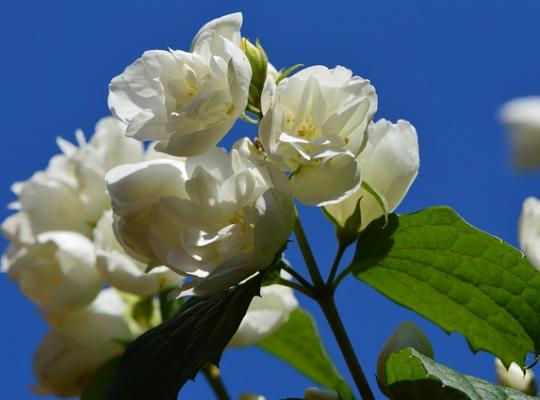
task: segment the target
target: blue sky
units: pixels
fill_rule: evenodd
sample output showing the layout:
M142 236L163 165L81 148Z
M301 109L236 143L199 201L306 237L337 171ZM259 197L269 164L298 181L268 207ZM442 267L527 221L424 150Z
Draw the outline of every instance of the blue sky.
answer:
M0 123L4 145L1 165L0 205L14 200L9 188L12 182L28 178L35 170L44 168L49 158L56 153L55 136L72 139L77 127L91 135L95 121L109 113L106 104L108 82L146 49L187 48L195 31L206 21L232 11L244 12L244 36L260 39L274 65L280 68L299 63L349 66L355 73L371 80L379 95L378 117L408 119L416 126L420 138L421 172L399 211L406 212L444 203L453 207L470 223L516 245L516 229L522 201L528 195L540 195L538 173L518 174L510 168L507 138L496 117L498 106L511 97L540 94L539 2L535 0L394 0L331 2L295 1L249 2L233 1L97 0L90 2L24 0L0 3L0 41L3 53L1 69L3 95L0 99ZM462 337L449 334L389 301L365 285L350 278L338 291L338 304L361 361L373 384L374 365L381 346L399 322L409 318L419 324L432 340L438 360L463 372L493 380L493 358L485 353L473 355ZM0 386L3 399L34 399L27 387L33 382L31 363L33 352L47 329L34 308L5 276L0 276L0 296L3 321L0 333ZM271 400L288 395L300 395L309 382L286 365L257 349L226 351L222 365L227 386L236 397L243 389L263 393ZM322 265L327 265L333 256L333 229L316 210L302 210L305 224ZM345 366L323 318L308 300L300 296L300 302L316 314L324 340L343 371ZM212 398L202 378L186 387L183 398ZM234 135L253 134L251 126L242 123L235 128ZM302 265L295 249L288 255L294 264ZM9 211L1 208L0 217L5 218Z

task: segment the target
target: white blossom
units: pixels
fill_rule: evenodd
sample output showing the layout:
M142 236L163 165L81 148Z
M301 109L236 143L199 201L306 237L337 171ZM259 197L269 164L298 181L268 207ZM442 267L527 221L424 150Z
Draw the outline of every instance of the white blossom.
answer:
M374 89L367 80L353 75L350 70L339 66L333 69L329 69L323 66L314 66L305 69L282 81L272 90L272 81L268 79L263 92L262 107L266 112L260 126L259 133L262 143L271 160L284 170L291 172L291 183L294 194L302 203L321 206L336 203L350 195L360 184L360 170L354 158L364 149L367 139L366 130L377 108L377 97Z
M192 288L188 293L202 295L226 288L269 266L290 235L294 220L294 209L286 178L279 170L262 160L248 138L236 143L230 154L217 148L200 156L174 160L170 159L156 160L117 167L107 174L108 189L112 199L116 236L128 253L151 265L166 265L173 270L195 280L183 289Z
M536 385L534 372L531 369L524 370L517 364L513 362L507 370L503 363L497 357L495 360L495 367L497 379L500 385L518 390L530 395L536 395Z
M71 339L83 346L91 345L102 348L110 348L110 351L120 353L123 349L123 345L119 342L132 340L137 330L129 317L130 307L115 288L108 288L101 291L92 303L83 308L69 310L55 310L43 312L43 317L52 329L63 336Z
M406 348L411 347L427 357L434 358L433 349L429 340L425 335L413 322L405 321L398 326L397 328L387 340L382 349L377 360L377 377L379 386L384 393L388 395L389 391L387 384L386 364L391 354L396 351Z
M276 284L261 287L261 297L254 297L237 331L228 346L235 347L246 347L255 344L269 336L280 328L288 319L291 312L298 307L298 303L291 288Z
M147 265L138 261L127 254L117 240L113 231L113 220L112 211L105 212L94 230L94 243L96 247L97 263L97 267L107 283L116 288L123 291L145 297L157 293L161 290L170 288L179 284L183 280L182 276L163 266L154 267L150 272L145 272Z
M252 73L248 60L240 48L240 30L242 23L242 14L236 13L219 18L208 23L198 32L193 41L191 52L176 50L163 51L157 50L147 51L121 74L113 79L110 85L109 106L114 115L127 124L127 135L142 141L147 140L158 141L157 150L172 154L186 156L201 154L215 146L230 129L246 108L249 88Z
M143 156L143 149L141 144L124 136L124 126L111 117L101 119L96 126L96 131L87 143L81 131L77 132L78 147L63 139L57 141L63 153L52 157L46 170L37 172L27 181L17 183L12 187L19 200L12 206L22 211L28 228L34 236L43 232L60 230L77 232L91 238L92 228L101 216L104 210L110 208L110 201L107 195L104 177L107 170L115 166L126 163L140 161ZM8 228L11 232L11 239L13 239L13 228ZM32 240L27 236L27 242Z
M102 287L103 281L95 267L95 256L93 244L85 237L75 232L61 231L53 231L40 234L36 237L35 242L15 249L3 257L2 268L19 286L22 292L41 307L48 309L60 309L81 307L90 303L96 296Z
M515 167L519 169L531 169L540 167L540 96L532 96L528 97L517 98L509 101L501 107L500 117L502 121L507 127L512 146L512 160Z
M53 329L42 341L34 357L34 373L38 382L33 388L38 394L64 396L76 396L81 394L92 375L106 362L113 357L123 352L125 346L120 342L134 339L134 333L125 315L129 310L117 292L110 288L102 291L92 304L83 309L71 311L57 311L45 313L45 318Z
M41 342L34 356L33 369L37 382L31 389L36 393L42 395L54 395L64 397L76 396L80 395L97 369L113 355L101 352L95 349L81 346L74 341L54 332L49 332Z
M409 122L400 119L395 125L386 120L382 119L368 127L368 141L365 148L356 159L362 172L362 179L386 199L388 206L388 212L394 211L401 202L417 175L419 167L419 151L416 130ZM348 217L351 216L360 198L361 222L361 229L365 228L370 222L384 214L383 210L372 195L363 188L358 188L351 196L340 202L326 207L326 211L338 225L343 227Z
M132 259L117 242L112 231L112 215L110 209L110 199L106 191L105 173L111 168L119 165L153 159L172 157L155 151L153 145L145 152L142 144L124 135L125 126L111 116L99 120L95 132L87 142L80 130L77 134L78 146L59 138L58 143L63 153L52 158L47 169L36 173L27 181L13 185L19 196L18 200L13 206L20 210L6 219L2 225L3 234L12 242L4 255L4 264L9 265L18 252L17 259L23 254L19 251L24 246L31 254L43 252L51 246L42 248L42 240L37 243L35 236L59 230L66 232L83 234L93 242L93 251L98 257L93 257L93 267L98 269L102 276L108 284L121 290L142 296L148 296L166 288L176 285L184 278L164 267L157 267L150 273L145 273L146 265ZM43 263L37 263L33 268L34 256L24 256L24 277L42 273ZM88 280L89 289L96 280ZM29 283L25 280L23 286Z
M522 211L519 222L519 227L518 231L520 246L522 250L529 260L536 268L540 270L540 200L533 197L529 197L523 202Z

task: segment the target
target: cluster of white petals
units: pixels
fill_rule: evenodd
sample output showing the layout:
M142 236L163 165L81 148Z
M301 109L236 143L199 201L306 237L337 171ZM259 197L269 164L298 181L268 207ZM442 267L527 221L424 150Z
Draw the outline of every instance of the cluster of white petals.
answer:
M81 131L77 132L78 146L59 138L58 143L63 153L52 158L46 170L37 172L28 180L13 185L19 200L12 205L18 211L2 223L2 232L12 243L2 259L2 267L20 286L22 291L42 307L57 307L65 304L71 307L83 306L91 302L105 282L118 289L140 295L150 295L165 287L177 284L183 278L166 268L155 269L152 274L145 274L146 265L129 258L110 231L111 208L106 189L105 175L108 170L118 165L142 161L148 158L155 158L160 154L152 150L145 152L141 144L125 136L124 125L111 117L100 120L90 140L86 141Z
M110 82L108 104L114 116L102 119L88 142L79 131L76 145L58 138L62 154L52 157L47 169L12 187L19 199L11 206L18 211L3 222L2 231L11 243L2 260L2 268L40 309L51 330L38 349L34 362L38 393L65 396L79 395L91 376L107 360L123 351L120 341L131 340L157 321L143 326L132 318L133 304L174 287L170 297L211 295L238 285L281 260L297 218L294 199L306 205L323 207L336 225L343 226L360 200L363 228L384 212L374 194L384 197L390 212L398 206L418 173L419 157L416 129L404 119L394 124L383 119L373 123L379 100L371 83L343 67L311 66L290 76L273 68L259 42L254 45L241 36L242 14L234 13L208 22L194 37L190 50L149 50ZM276 284L261 287L261 297L255 297L229 346L243 347L255 344L278 330L298 305L291 288ZM237 139L230 151L217 147L239 118L258 124L257 137ZM335 394L308 388L306 398L335 398ZM153 142L145 151L143 141Z
M372 124L368 128L368 139L365 148L356 159L362 172L362 178L386 199L388 206L388 212L393 212L401 202L417 175L419 167L419 151L416 130L409 122L400 119L395 125L386 120L382 119ZM338 225L343 226L348 218L353 212L359 200L361 213L361 229L365 228L370 222L384 214L384 212L373 196L368 193L364 188L357 188L351 196L336 204L326 206L325 209Z
M267 86L271 87L264 92L263 109L267 108L259 130L262 143L271 160L284 170L291 172L291 182L295 196L302 202L311 205L324 205L333 204L345 198L361 184L360 169L354 159L366 146L367 136L366 130L377 108L377 98L375 90L368 80L353 75L350 70L339 66L333 69L322 66L312 66L282 80L274 89L270 80Z
M127 305L115 289L110 288L102 291L90 305L82 309L63 311L54 311L45 313L45 318L53 330L44 337L34 357L33 369L38 383L32 388L36 392L43 395L56 395L64 397L80 395L89 380L100 366L113 357L122 353L124 346L121 342L132 340L136 333L126 318Z
M164 159L117 167L107 174L107 181L115 218L114 228L122 244L132 256L151 265L165 265L178 273L193 278L191 282L183 287L184 294L206 295L227 288L270 266L272 262L289 237L294 221L294 208L286 177L271 164L262 159L258 151L247 138L235 143L230 153L216 148L202 155L183 159Z
M105 174L111 167L161 156L153 150L145 151L140 143L125 136L123 124L111 117L100 120L91 138L87 142L81 131L77 132L78 146L62 139L57 140L63 153L52 157L46 170L37 172L28 181L17 183L12 187L19 198L10 206L17 211L2 223L2 232L11 244L2 257L2 270L17 283L22 292L39 307L51 330L40 344L34 359L34 370L38 383L34 388L38 393L65 396L79 395L90 378L101 365L114 355L121 354L124 348L117 340L132 340L136 335L135 324L130 320L128 307L116 289L142 296L154 294L163 288L177 285L183 278L166 267L156 268L151 274L145 274L146 265L130 258L118 243L112 231L112 217L109 197L106 192ZM113 287L103 290L105 283Z
M291 288L277 284L261 287L261 297L254 297L247 312L238 329L228 345L234 347L246 347L255 344L269 336L280 328L288 319L291 312L298 307L298 303Z
M125 136L123 124L109 117L97 123L96 132L87 143L81 131L77 133L78 147L62 139L57 139L63 153L52 158L47 169L36 173L30 180L13 185L19 200L11 205L18 211L2 223L3 234L12 242L2 258L2 268L19 286L22 292L38 305L51 329L38 348L34 362L34 370L38 383L34 388L38 393L65 396L78 395L98 368L111 357L124 351L118 340L132 340L142 329L130 317L133 300L126 303L127 293L143 298L180 284L185 278L166 266L155 266L147 273L148 260L136 259L129 255L116 238L113 228L113 216L105 178L107 171L120 165L116 171L150 165L180 166L184 178L189 171L192 180L178 181L159 177L163 184L182 188L195 196L190 201L209 201L192 215L195 219L199 212L210 212L213 200L207 197L206 189L213 189L215 196L214 213L225 205L229 207L220 222L225 229L215 232L219 237L214 245L204 244L205 260L220 250L222 257L231 257L230 264L239 261L246 247L254 246L248 258L254 265L269 265L290 233L294 210L285 177L274 167L267 164L249 141L240 141L230 155L219 149L198 158L178 158L155 151L153 146L145 151L140 143ZM262 288L262 296L255 299L233 340L240 346L254 344L269 335L281 326L297 303L291 289L275 285ZM161 235L167 235L168 224L163 224ZM206 221L213 221L215 214L206 214ZM236 225L227 227L225 222L232 219ZM265 239L270 236L278 240L270 243ZM211 173L223 179L219 184ZM104 283L110 285L110 289L103 289ZM258 270L250 267L250 275ZM198 186L205 181L207 187Z
M170 154L182 156L190 156L200 154L217 144L233 125L246 108L248 99L248 91L252 73L248 60L240 48L240 30L242 23L242 14L236 13L212 21L202 27L193 40L191 52L175 50L166 51L156 50L147 51L120 75L113 79L110 85L109 105L114 115L127 124L127 135L137 139L158 141L157 149Z

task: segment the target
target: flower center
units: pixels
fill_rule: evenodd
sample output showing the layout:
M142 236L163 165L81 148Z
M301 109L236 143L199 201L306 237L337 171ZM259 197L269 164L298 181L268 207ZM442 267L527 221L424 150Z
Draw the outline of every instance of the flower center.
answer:
M316 127L314 126L312 122L307 122L305 121L301 124L300 124L296 132L299 137L313 138L316 135L317 131Z

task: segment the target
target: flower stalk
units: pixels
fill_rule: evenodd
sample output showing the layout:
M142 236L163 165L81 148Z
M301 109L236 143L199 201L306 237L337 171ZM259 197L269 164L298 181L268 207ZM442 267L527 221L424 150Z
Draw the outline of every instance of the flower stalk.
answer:
M219 368L215 364L208 363L203 367L202 371L213 391L215 395L218 400L229 400L231 399L225 386L222 380Z
M346 248L340 245L332 266L332 270L327 283L324 282L298 215L297 213L294 230L301 251L307 267L314 284L314 298L317 302L322 310L330 326L359 392L364 400L374 400L375 398L353 348L335 304L334 295L333 277L335 276L340 261Z
M318 303L322 310L330 326L351 374L361 395L364 400L374 400L375 398L368 383L365 375L359 362L336 307L333 294L329 294L318 299Z

